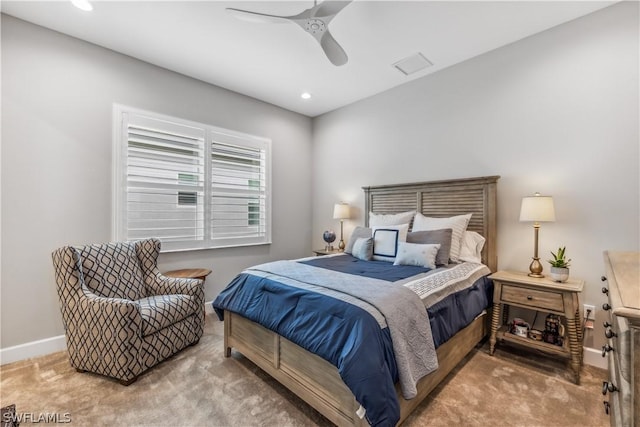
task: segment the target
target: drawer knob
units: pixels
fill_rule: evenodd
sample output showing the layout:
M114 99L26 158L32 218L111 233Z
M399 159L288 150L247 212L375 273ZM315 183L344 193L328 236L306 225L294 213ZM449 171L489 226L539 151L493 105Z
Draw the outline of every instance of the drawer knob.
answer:
M608 288L604 287L601 288L602 293L608 295L609 293L609 292Z
M613 347L612 347L608 344L606 344L602 346L602 357L605 357L607 352L612 351L613 351Z
M602 306L603 310L607 311L611 309L611 307L608 303L604 303Z
M608 327L605 331L605 335L608 339L609 338L617 337L617 334L610 328L612 327Z
M603 323L603 327L606 328L608 328L612 326L608 321L604 321Z
M529 300L529 301L533 299L534 298L530 295L527 295L527 300Z
M618 388L611 382L604 381L602 387L602 394L606 396L607 392L611 392L610 393L618 391Z
M609 415L610 405L608 401L603 401L605 413L607 415Z
M601 276L600 280L604 282L605 281L607 281L607 277L603 276Z

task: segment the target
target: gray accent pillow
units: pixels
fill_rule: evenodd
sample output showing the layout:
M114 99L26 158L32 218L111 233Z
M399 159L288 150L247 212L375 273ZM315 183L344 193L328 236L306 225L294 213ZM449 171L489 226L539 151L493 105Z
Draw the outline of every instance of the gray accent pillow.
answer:
M357 258L362 260L369 261L372 259L373 253L373 238L357 238L353 245L352 255Z
M452 240L452 229L440 229L438 230L415 231L407 234L407 243L430 244L441 244L440 248L438 251L435 262L437 266L440 265L447 265L449 262Z
M353 231L349 239L346 244L344 252L350 254L352 254L355 241L359 238L372 238L372 230L369 228L357 226Z

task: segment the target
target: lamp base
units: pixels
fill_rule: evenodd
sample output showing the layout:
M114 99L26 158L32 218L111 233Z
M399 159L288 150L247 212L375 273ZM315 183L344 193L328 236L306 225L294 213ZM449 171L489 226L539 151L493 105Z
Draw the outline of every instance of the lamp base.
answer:
M537 278L541 278L546 277L542 274L543 268L543 267L541 263L540 262L538 257L533 257L533 261L531 263L529 267L530 272L528 276Z
M341 239L339 242L339 243L338 247L339 251L343 252L346 246L345 241Z

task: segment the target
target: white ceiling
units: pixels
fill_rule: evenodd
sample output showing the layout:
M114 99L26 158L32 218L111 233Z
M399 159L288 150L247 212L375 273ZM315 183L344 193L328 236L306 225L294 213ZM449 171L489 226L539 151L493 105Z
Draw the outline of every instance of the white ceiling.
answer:
M314 39L294 23L272 24L241 21L224 11L227 6L275 15L294 15L312 6L313 1L93 1L94 11L80 11L68 1L3 1L0 5L2 12L189 76L313 117L373 95L610 5L615 1L388 1L356 0L341 11L329 25L331 32L347 53L350 61L339 68L330 63ZM406 76L394 68L391 64L419 51L435 65L410 76ZM302 100L300 94L306 91L313 95L312 99Z

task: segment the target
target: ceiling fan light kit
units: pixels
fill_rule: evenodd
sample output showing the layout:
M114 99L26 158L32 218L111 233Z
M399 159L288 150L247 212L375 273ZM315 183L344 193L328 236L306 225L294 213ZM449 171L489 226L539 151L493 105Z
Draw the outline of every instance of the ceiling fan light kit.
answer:
M343 9L352 2L349 0L347 1L326 1L318 4L314 0L314 6L294 16L280 16L272 15L232 8L226 8L227 11L240 19L253 22L274 23L292 22L296 24L313 37L317 41L332 64L339 66L346 64L348 60L348 56L344 50L333 37L330 32L328 26L332 19Z

